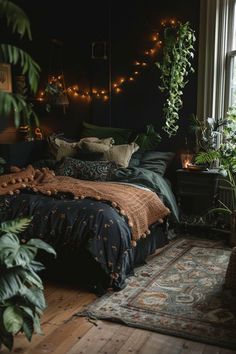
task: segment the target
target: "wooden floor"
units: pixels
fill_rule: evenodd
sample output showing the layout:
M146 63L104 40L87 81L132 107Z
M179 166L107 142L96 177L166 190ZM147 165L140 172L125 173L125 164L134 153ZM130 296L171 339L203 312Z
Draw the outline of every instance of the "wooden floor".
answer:
M95 299L95 295L70 286L57 283L49 283L45 285L45 293L48 306L41 320L42 328L45 335L34 335L31 343L28 342L22 334L16 336L13 353L36 354L45 354L49 353L62 354L66 353L71 354L79 354L84 353L93 354L97 353L110 354L128 354L130 353L149 354L225 354L236 353L235 351L195 342L187 340L129 327L104 321L90 322L85 318L72 316L78 311ZM8 350L4 350L0 353L9 354Z

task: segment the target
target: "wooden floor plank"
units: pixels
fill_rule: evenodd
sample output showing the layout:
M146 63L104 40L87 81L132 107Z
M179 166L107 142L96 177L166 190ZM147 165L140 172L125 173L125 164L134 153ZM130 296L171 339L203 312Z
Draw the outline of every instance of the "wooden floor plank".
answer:
M111 353L116 354L126 342L130 336L134 333L135 329L131 327L125 326L122 325L122 326L115 325L115 332L113 335L107 342L98 352L100 354L106 354Z
M180 338L172 337L167 336L159 333L152 333L149 338L149 340L145 342L138 352L138 353L143 354L170 354L168 353L177 354L182 353L183 343L184 345L184 340ZM189 354L189 352L185 353Z
M137 353L141 353L140 349L149 339L151 335L151 332L139 329L135 329L135 330L132 334L120 349L117 353L118 354L125 354L130 353L134 354Z
M89 331L93 324L88 322L86 318L77 317L73 316L70 320L58 327L52 332L42 341L40 341L38 345L34 346L33 354L41 354L50 353L61 354L68 353L71 348L76 343L84 336L87 331Z
M106 343L114 334L117 329L118 331L120 327L121 326L113 323L97 321L97 325L90 329L73 347L69 350L67 354L82 354L86 353L95 354L99 353L99 349L100 351Z
M42 317L41 322L44 336L34 335L30 344L22 333L15 337L15 344L12 353L25 354L131 354L220 354L235 354L236 350L225 349L215 346L192 341L176 337L134 328L106 321L96 321L95 324L82 317L73 316L77 311L81 311L86 305L92 302L96 299L95 295L72 286L55 283L45 283L45 293L48 306ZM9 354L9 351L3 349L0 354Z

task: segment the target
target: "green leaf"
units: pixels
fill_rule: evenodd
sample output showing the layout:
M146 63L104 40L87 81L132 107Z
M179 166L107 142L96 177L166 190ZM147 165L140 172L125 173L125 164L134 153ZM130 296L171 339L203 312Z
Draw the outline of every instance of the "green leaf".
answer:
M27 339L29 340L27 341L31 341L34 330L34 319L33 319L29 317L24 317L24 321L22 327L23 330Z
M8 268L16 266L20 266L24 267L25 265L30 264L30 262L35 256L37 252L37 248L32 246L28 246L27 244L20 245L18 237L14 234L9 233L4 235L0 238L0 261L3 265L4 263Z
M44 289L41 278L34 272L32 271L26 271L25 273L24 282L29 285L31 286L33 285L42 290Z
M18 268L10 268L12 269L8 269L1 271L0 282L0 303L17 295L20 291L23 285L20 275L21 270Z
M44 295L42 290L35 287L28 288L25 286L26 287L22 287L21 290L20 294L26 298L29 302L37 308L42 311L46 308L46 305Z
M20 233L26 229L30 223L32 219L32 217L27 217L29 218L17 218L13 220L8 221L0 223L0 230L4 232Z
M43 333L41 329L39 317L36 313L34 319L34 331L38 334L43 335Z
M5 310L3 314L3 321L6 331L14 335L14 334L18 333L21 329L23 324L23 318L22 314L17 307L13 306L8 306Z
M21 305L19 306L25 315L33 319L34 318L34 314L31 308L27 306Z
M29 81L30 89L35 93L36 93L38 85L40 68L39 66L32 58L29 54L25 52L21 49L15 46L6 44L0 44L0 58L5 62L16 65L16 64L20 64L20 65L22 69L22 74L27 75L28 83ZM21 60L18 59L21 58Z
M30 263L30 269L32 269L32 271L37 272L39 272L45 269L44 265L41 263L37 261L32 260Z
M17 33L22 37L26 34L30 40L31 38L30 23L28 18L22 9L12 2L8 0L1 0L0 3L0 16L2 17L6 17L8 26L11 26L12 32L16 32Z
M56 252L55 251L50 245L43 241L39 239L31 239L27 242L27 246L33 246L39 249L41 249L56 256Z

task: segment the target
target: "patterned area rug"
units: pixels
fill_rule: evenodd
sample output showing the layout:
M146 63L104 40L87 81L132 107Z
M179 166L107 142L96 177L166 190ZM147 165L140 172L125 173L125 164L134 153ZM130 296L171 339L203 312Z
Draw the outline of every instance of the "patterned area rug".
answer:
M119 292L106 294L97 300L84 311L77 314L79 316L86 316L93 319L105 319L125 324L129 326L145 329L198 341L230 348L236 348L236 317L227 306L228 302L222 290L225 274L231 250L222 248L219 242L205 240L179 239L167 247L158 255L151 258L146 265L136 269L136 274L128 279L127 287Z

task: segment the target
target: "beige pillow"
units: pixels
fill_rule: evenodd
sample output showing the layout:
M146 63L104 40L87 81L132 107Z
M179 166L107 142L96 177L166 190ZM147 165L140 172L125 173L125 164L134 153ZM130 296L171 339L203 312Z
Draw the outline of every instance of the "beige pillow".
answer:
M78 152L78 143L70 143L66 141L57 138L55 139L55 143L58 147L58 148L56 156L56 160L59 160L64 157L71 157L75 156Z
M54 136L50 136L48 139L49 147L51 155L58 161L64 157L71 157L75 156L78 152L79 144L79 142L75 142L71 143L66 141L62 139L57 138Z
M82 151L93 152L100 152L102 153L110 149L110 148L114 142L114 140L113 138L109 138L101 139L94 137L89 137L85 138L82 138L79 143L79 147Z
M134 143L121 145L116 145L112 146L109 150L104 153L104 158L107 160L117 162L115 163L121 167L128 167L132 154L138 150L140 148L139 147L136 143L132 142Z

